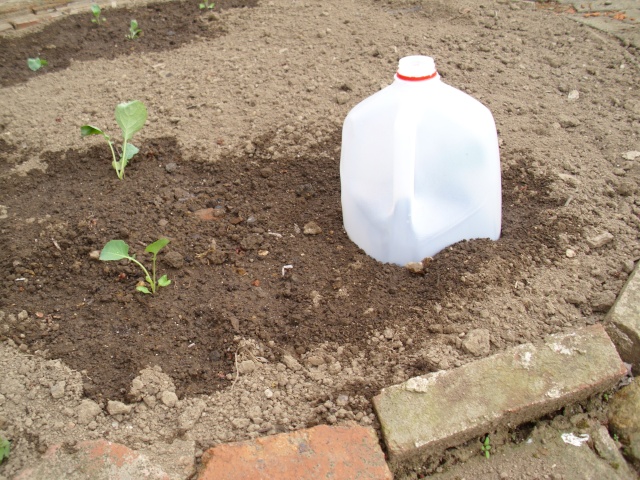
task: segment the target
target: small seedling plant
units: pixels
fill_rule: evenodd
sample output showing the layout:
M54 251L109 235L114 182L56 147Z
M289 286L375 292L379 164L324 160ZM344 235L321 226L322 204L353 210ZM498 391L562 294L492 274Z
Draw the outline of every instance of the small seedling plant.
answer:
M127 39L132 40L139 37L142 32L139 28L138 23L135 19L132 19L130 23L129 32L129 34L125 36Z
M135 133L142 129L147 118L147 110L142 102L135 100L134 101L118 104L115 110L115 118L122 131L123 137L123 145L118 159L113 143L108 135L100 129L91 125L83 125L81 128L81 136L84 137L92 135L102 135L108 143L111 150L113 160L112 164L119 179L124 179L125 168L134 155L139 152L139 149L129 142Z
M99 25L103 22L107 21L106 20L105 18L101 16L101 10L100 6L96 4L92 4L90 8L93 16L94 17L91 21L96 24Z
M156 261L157 255L161 249L165 247L170 241L166 238L161 238L145 247L145 252L152 254L152 270L150 274L143 264L136 260L134 255L129 255L129 247L123 240L110 240L104 247L100 253L99 259L103 261L117 261L126 259L135 263L143 270L145 277L146 285L137 285L135 290L147 294L155 294L158 287L166 287L171 283L166 274L162 276L156 281Z
M486 435L482 441L481 452L488 460L490 457L490 449L491 451L490 439L489 435Z
M202 3L199 3L199 8L202 10L206 9L210 10L214 8L215 7L215 3L213 2L209 3L208 0L206 0Z
M10 445L11 447L10 441L1 436L0 437L0 464L2 464L4 460L8 458L10 453Z
M37 71L41 68L49 64L48 63L47 61L38 57L35 58L28 58L27 63L28 67L33 71Z

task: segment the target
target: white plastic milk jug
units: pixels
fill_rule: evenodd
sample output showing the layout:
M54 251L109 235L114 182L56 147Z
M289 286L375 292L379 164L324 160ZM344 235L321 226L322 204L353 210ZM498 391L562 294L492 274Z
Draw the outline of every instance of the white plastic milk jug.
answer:
M411 56L402 58L393 83L360 103L351 110L344 122L340 168L343 221L348 237L377 261L403 265L432 256L449 245L465 239L484 238L498 240L501 228L501 176L497 133L493 117L489 109L470 96L442 82L431 57Z

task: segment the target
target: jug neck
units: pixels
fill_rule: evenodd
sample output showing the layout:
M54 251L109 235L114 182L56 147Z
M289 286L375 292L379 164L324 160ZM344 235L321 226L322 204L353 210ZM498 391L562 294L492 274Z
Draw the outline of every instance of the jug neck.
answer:
M434 59L431 57L419 55L414 55L401 58L399 61L398 68L395 78L399 80L410 82L421 82L433 79L438 77Z
M438 72L436 71L431 74L426 76L415 77L403 75L399 72L396 73L395 78L399 80L410 82L418 82L430 80L439 77Z

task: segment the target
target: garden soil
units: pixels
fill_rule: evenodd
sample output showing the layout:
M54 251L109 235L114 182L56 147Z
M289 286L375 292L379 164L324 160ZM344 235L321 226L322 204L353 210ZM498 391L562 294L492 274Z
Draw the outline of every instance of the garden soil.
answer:
M546 335L601 322L639 257L640 113L638 51L566 17L556 5L498 1L276 1L220 1L213 10L200 10L196 1L159 3L128 9L103 9L104 24L92 25L90 13L66 17L36 32L0 38L0 351L2 366L0 431L13 440L11 461L0 466L0 475L11 476L53 444L102 437L156 455L176 479L193 474L193 460L211 445L329 423L357 422L377 426L369 400L380 388L426 372L453 368L521 343L541 341ZM476 97L493 111L499 133L503 184L503 226L500 241L476 240L457 243L412 269L375 262L350 241L342 226L339 169L342 122L350 107L392 82L399 58L413 54L433 55L443 81ZM122 139L113 114L116 103L135 99L145 102L149 121L132 141L140 149L120 181L112 168L109 146L99 137L80 138L80 125L91 124L106 130L117 144ZM152 265L144 246L163 236L171 241L157 258L157 270L172 281L152 296L135 291L145 275L134 263L98 261L99 252L110 239L123 239L141 263ZM49 64L35 73L27 69L26 58L40 56ZM125 40L131 17L139 21L141 38ZM421 475L438 465L441 459L410 475Z

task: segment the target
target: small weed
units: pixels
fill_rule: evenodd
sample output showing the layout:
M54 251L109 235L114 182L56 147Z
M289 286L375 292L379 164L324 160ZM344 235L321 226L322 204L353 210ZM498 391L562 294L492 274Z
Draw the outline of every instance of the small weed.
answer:
M47 61L38 57L34 58L28 58L27 63L28 67L33 71L37 71L41 68L48 65Z
M214 8L215 7L215 3L213 2L209 3L208 0L206 0L202 3L199 3L199 7L201 10L208 9L210 10Z
M101 25L99 24L106 21L106 19L105 18L101 16L101 7L97 4L92 4L90 8L93 16L94 17L91 21L96 24Z
M491 451L490 439L489 435L486 435L482 441L481 452L488 460L490 457L490 449Z
M129 247L123 240L111 240L105 245L100 254L99 259L103 261L118 261L124 259L132 261L142 269L145 275L145 281L151 287L151 291L146 285L137 285L136 290L146 294L155 294L157 287L163 287L167 286L171 283L166 274L161 277L156 281L156 259L158 252L170 242L168 238L161 238L146 247L145 252L152 254L152 271L151 275L146 268L133 255L129 255Z
M138 28L138 24L136 20L132 19L130 23L129 32L129 34L125 36L127 37L125 38L132 40L139 37L142 33L141 29Z
M118 104L115 110L115 114L116 120L122 131L123 135L123 141L122 152L118 161L113 143L108 135L98 128L90 125L85 125L81 127L81 136L102 135L108 143L111 150L113 160L112 164L116 172L119 179L123 179L125 168L129 161L139 150L133 144L128 143L136 132L142 129L147 118L147 112L146 108L142 102L135 100L130 102Z
M8 458L10 454L10 452L11 442L8 440L1 436L0 437L0 464L2 464L4 460Z

